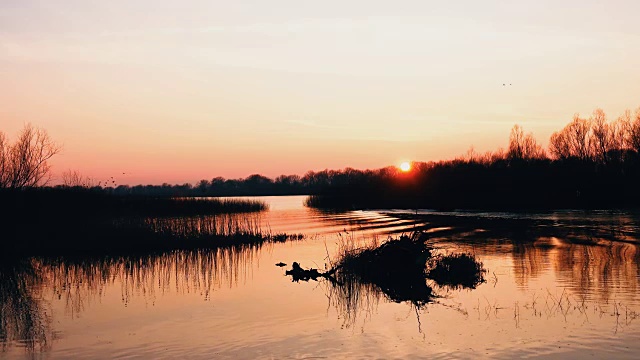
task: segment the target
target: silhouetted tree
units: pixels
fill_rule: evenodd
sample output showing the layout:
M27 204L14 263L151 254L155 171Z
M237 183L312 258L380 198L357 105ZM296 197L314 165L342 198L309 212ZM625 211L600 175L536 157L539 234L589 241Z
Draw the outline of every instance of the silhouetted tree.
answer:
M605 163L607 162L607 153L610 149L609 125L606 120L606 115L602 109L596 109L593 114L593 116L590 120L592 130L589 143L591 156L596 162Z
M552 133L549 143L549 151L552 157L556 159L565 160L572 156L571 145L566 131L560 131Z
M210 187L210 182L204 179L199 181L196 187L198 190L200 192L204 194Z
M12 188L16 189L41 185L46 185L51 178L50 167L48 160L60 151L61 148L51 139L46 131L27 124L20 133L15 143L9 144L4 134L0 134L0 172L0 188Z
M550 140L550 151L553 156L558 159L564 159L572 157L582 160L586 160L590 158L590 122L586 119L580 118L579 114L575 114L572 122L570 123L561 130L553 134Z
M512 129L510 134L508 156L511 159L518 159L525 160L540 159L547 156L541 146L537 142L531 133L525 135L521 126L515 125Z
M91 178L83 176L79 171L75 170L66 170L62 175L62 182L63 186L70 187L78 187L91 188L99 184Z
M638 153L640 153L640 108L638 108L635 113L634 119L629 121L628 138L629 145L632 149Z
M9 150L5 134L2 132L0 132L0 188L4 188L8 187L10 175L9 177L9 163L8 156Z

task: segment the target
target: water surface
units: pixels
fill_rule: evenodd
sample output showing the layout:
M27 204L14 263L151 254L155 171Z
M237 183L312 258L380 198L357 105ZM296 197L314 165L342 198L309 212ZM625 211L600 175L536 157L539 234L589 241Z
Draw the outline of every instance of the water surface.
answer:
M263 197L270 205L270 211L260 216L264 226L274 233L305 233L305 240L293 242L105 258L33 258L2 265L0 287L0 358L111 358L140 356L148 358L473 358L549 357L554 358L635 358L640 348L640 273L636 215L624 212L484 213L462 213L357 211L342 213L328 213L302 207L303 197ZM334 291L326 281L294 282L274 263L299 261L304 267L323 268L333 260L341 241L369 242L416 229L429 231L437 252L471 252L485 265L487 281L474 289L447 289L431 284L439 297L422 308L410 303L389 301L383 292L365 288L347 294ZM471 222L459 219L473 217Z

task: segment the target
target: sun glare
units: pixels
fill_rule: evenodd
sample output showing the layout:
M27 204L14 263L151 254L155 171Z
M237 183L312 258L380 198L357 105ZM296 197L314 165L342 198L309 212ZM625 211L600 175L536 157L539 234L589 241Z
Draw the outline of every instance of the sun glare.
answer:
M408 172L411 168L411 164L408 162L402 162L400 165L400 170L404 172Z

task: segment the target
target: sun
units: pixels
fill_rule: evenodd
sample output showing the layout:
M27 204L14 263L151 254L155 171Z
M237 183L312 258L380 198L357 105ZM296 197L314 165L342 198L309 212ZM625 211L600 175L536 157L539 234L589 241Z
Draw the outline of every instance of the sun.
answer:
M406 162L402 162L399 167L401 171L405 172L409 172L407 171L411 170L411 166L410 162L404 161Z

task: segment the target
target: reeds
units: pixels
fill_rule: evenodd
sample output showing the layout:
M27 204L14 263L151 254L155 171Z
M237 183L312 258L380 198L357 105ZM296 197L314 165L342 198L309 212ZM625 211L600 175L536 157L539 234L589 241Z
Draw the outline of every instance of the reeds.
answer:
M258 212L267 210L268 206L265 202L256 200L212 198L178 197L159 197L139 195L113 195L99 188L94 189L78 188L30 188L21 190L0 189L0 198L5 209L11 210L13 219L20 221L31 220L35 218L74 216L90 217L163 216L179 216L202 215L225 213L237 213Z
M220 246L269 242L282 242L290 240L302 240L305 236L301 234L286 234L282 233L272 234L269 230L265 231L260 214L220 214L205 216L169 218L146 218L132 226L148 230L165 242L177 243L179 247L197 247Z
M0 252L5 254L42 255L91 252L95 253L135 251L140 252L181 248L225 246L237 243L252 243L268 241L284 241L294 238L283 234L271 235L260 226L258 213L269 208L266 203L254 200L199 198L157 198L146 196L114 196L100 190L77 188L35 188L23 190L0 190L1 205L7 210L0 219L1 235Z

